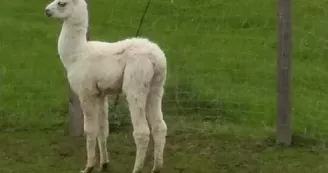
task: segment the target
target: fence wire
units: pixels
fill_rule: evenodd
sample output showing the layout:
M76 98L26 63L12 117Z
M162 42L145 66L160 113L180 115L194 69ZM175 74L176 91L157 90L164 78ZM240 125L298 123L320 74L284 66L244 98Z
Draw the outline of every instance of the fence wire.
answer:
M196 2L190 6L185 6L186 0L173 1L152 0L140 32L140 36L148 38L159 44L163 49L167 57L168 67L168 73L163 102L164 117L176 117L199 118L205 121L214 120L248 126L274 126L276 118L276 55L277 41L276 18L276 5L274 1L240 1L232 2L216 1ZM64 72L56 53L56 40L58 28L52 29L50 33L41 32L56 25L47 26L39 21L32 25L21 21L21 34L25 32L40 32L40 39L31 38L33 52L28 51L16 52L12 57L20 60L1 59L0 72L1 79L0 100L0 127L12 126L18 123L30 127L37 127L41 123L59 125L67 120L67 111L68 89ZM326 44L328 39L326 18L328 13L323 1L307 1L303 0L295 4L293 27L293 91L293 124L294 132L323 138L328 136L327 100L328 70L325 59L328 48ZM146 1L139 1L131 5L128 0L113 1L108 1L91 2L90 12L91 24L90 31L92 40L115 41L134 36L144 9ZM129 113L123 94L117 109L109 108L111 123L116 126L130 123ZM53 50L50 57L43 57L46 53L45 49L33 47L45 43L51 43L47 45L48 50ZM12 41L12 46L18 45L23 38L16 37ZM2 43L0 51L5 52L8 45ZM28 56L39 57L32 60L23 58ZM310 15L304 11L308 10L315 11ZM49 122L49 115L54 119ZM251 10L255 5L257 10Z

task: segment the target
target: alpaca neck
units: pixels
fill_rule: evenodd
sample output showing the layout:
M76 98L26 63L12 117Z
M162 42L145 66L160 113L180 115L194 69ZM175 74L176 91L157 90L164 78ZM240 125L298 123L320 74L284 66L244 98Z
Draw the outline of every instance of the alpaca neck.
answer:
M88 22L87 18L82 19L84 20L77 20L75 19L64 21L60 35L58 41L58 52L60 56L60 58L66 70L75 62L82 58L84 58L83 55L83 50L84 52L87 44L87 40L86 37L88 26Z

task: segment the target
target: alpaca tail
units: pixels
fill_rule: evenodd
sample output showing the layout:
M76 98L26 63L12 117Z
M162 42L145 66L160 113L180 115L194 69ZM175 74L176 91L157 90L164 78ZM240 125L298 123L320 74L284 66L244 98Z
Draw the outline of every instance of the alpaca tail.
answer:
M154 74L151 82L150 89L155 88L161 87L162 88L164 87L166 80L167 70L166 63L166 59L164 54L161 50L160 55L162 56L157 56L160 58L157 58L157 63L154 64Z
M164 54L161 50L161 52L157 52L157 55L161 55L156 57L157 61L157 63L154 63L153 66L154 73L150 83L150 86L147 101L147 105L152 105L155 101L161 108L163 93L164 95L164 87L166 80L167 71L166 64L166 59Z

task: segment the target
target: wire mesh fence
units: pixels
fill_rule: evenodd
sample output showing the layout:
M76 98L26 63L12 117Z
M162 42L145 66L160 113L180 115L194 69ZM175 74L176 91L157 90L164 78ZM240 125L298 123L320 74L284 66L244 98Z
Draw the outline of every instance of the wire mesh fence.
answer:
M189 7L184 6L182 2L158 1L154 0L151 4L141 29L141 36L148 37L157 42L163 47L168 59L168 76L163 103L164 116L180 116L204 118L204 120L213 119L243 124L249 124L272 125L275 120L275 75L276 51L275 8L271 9L272 13L268 18L256 19L262 15L260 11L251 13L247 16L241 16L241 13L234 13L233 8L245 9L253 4L241 3L232 3L214 2L196 4ZM140 16L133 16L125 21L119 19L123 12L119 7L110 12L110 18L100 20L112 27L123 28L131 33L135 30ZM118 111L112 110L113 114L119 116L122 112L126 113L127 108L122 102ZM141 11L145 4L140 2L140 9L127 5L128 11ZM271 8L272 2L263 2L263 7ZM220 12L223 8L227 10Z
M140 32L140 36L147 37L159 44L165 51L168 61L168 73L163 103L164 117L177 117L200 118L200 120L217 120L228 123L234 123L247 126L274 126L276 118L276 51L277 47L276 6L276 1L244 1L228 2L211 0L205 2L193 1L189 7L185 5L187 0L172 1L152 0ZM28 32L40 32L43 39L35 39L31 36L32 44L27 46L40 45L48 42L47 49L33 47L33 52L28 52L28 49L14 54L16 60L2 59L0 68L1 78L1 98L0 111L1 127L12 126L19 123L23 126L36 127L41 123L49 123L49 114L53 117L51 124L60 124L67 119L67 103L68 89L63 70L56 54L56 29L51 33L42 33L49 26L39 25L31 25L23 21L21 30ZM293 127L295 132L317 137L324 138L328 136L327 121L326 115L328 104L326 100L327 73L325 61L327 37L325 17L327 17L327 10L324 6L326 1L303 1L294 4L293 39L294 43L293 52L294 63L293 68ZM127 0L91 2L90 12L91 24L90 31L92 40L113 41L134 36L146 3L142 1L131 3ZM116 109L109 107L112 125L123 125L131 122L124 96L121 96L119 105ZM12 38L11 46L26 46L19 43L21 38ZM49 54L53 60L43 58L23 59L28 56L42 57ZM9 45L3 44L0 50L6 52ZM312 10L311 16L303 11ZM50 53L45 54L49 50L54 50Z

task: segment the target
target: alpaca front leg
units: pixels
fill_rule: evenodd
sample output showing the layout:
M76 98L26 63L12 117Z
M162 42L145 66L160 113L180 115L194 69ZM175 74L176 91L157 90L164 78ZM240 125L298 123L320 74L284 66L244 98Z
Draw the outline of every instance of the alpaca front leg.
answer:
M86 137L86 141L87 159L87 163L84 170L80 172L82 173L91 173L93 170L95 166L96 162L96 148L97 138L99 130L98 121L98 105L97 98L89 97L81 99L81 105L84 115L84 130Z
M103 172L107 170L109 162L107 147L107 140L109 133L108 111L108 102L107 97L103 96L100 100L99 106L100 104L99 111L100 111L99 116L99 130L98 143L100 154L100 171Z
M108 127L108 119L107 122L106 122L102 124L107 124L107 126L105 125L102 127L100 127L100 130L98 138L98 143L100 155L100 166L99 170L102 172L106 171L108 168L109 161L107 147Z
M86 134L86 141L87 157L87 163L83 171L80 172L83 173L91 173L94 169L96 162L96 156L95 152L96 146L96 136L95 136L91 134Z

